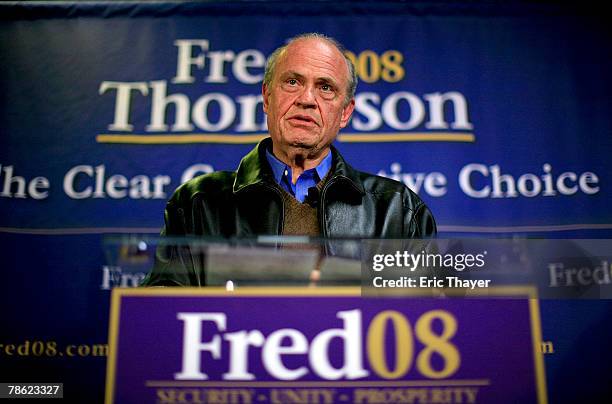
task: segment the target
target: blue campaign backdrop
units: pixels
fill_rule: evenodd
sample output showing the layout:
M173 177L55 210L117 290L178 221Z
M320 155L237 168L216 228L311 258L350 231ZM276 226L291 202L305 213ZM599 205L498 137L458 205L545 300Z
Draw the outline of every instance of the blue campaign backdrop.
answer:
M317 31L334 37L344 44L356 64L359 80L354 118L337 139L337 147L356 168L401 180L417 192L433 210L442 236L608 237L612 232L610 189L612 59L610 30L600 10L564 6L551 2L419 2L410 4L386 2L244 2L219 3L25 3L0 5L0 146L0 242L5 282L2 291L5 324L1 344L48 341L64 344L105 344L110 288L121 282L109 274L101 238L106 234L126 233L155 234L160 230L165 202L180 182L206 171L235 169L240 159L266 132L260 94L265 59L277 46L298 33ZM551 402L602 395L610 387L603 384L612 352L603 347L612 335L607 320L612 310L608 302L542 301L544 338L555 343L556 354L546 356ZM15 381L64 381L76 396L102 395L104 359L90 356L81 358L5 355L0 359Z

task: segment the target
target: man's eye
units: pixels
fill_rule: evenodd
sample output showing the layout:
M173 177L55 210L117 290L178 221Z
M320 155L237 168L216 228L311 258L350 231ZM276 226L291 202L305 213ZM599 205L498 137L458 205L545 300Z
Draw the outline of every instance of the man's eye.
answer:
M287 79L287 83L292 86L297 85L298 83L296 79L289 79L288 81Z
M331 86L327 84L323 84L321 87L322 90L326 92L332 91L332 87Z

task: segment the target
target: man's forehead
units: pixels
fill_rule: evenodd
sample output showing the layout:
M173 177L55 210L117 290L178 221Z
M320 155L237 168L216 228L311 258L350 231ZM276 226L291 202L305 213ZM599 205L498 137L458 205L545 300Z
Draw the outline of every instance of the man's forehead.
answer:
M300 46L306 46L310 48L320 47L323 48L329 48L333 49L337 51L337 47L333 43L328 40L324 38L314 37L302 37L304 38L299 38L292 41L287 47L288 49L293 47Z
M344 56L334 44L322 38L301 38L296 40L287 46L280 56L279 64L283 67L278 73L283 74L289 71L299 72L301 65L289 63L295 58L299 56L305 57L311 56L315 57L319 56L326 59L330 59L335 69L340 76L338 79L348 79L349 71ZM326 79L330 79L329 75L326 75Z
M322 38L301 38L296 40L295 40L285 48L284 56L295 53L309 53L323 55L340 60L344 60L344 57L337 47L332 43Z

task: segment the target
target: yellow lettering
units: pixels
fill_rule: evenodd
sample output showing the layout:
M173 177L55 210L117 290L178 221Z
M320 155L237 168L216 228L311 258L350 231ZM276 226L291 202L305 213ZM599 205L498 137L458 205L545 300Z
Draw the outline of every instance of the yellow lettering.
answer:
M389 82L397 82L403 79L405 75L404 69L402 65L403 61L403 55L399 51L393 50L388 50L382 54L380 60L382 65L382 69L381 76L384 81Z
M400 313L396 311L388 310L376 315L372 321L368 329L367 340L367 351L369 361L374 371L381 377L388 379L398 379L405 375L410 369L414 351L414 343L410 325L406 318ZM389 319L394 327L395 335L395 343L396 361L394 370L390 370L386 363L385 354L385 345L386 323Z
M420 373L428 378L439 379L447 377L456 372L460 364L460 355L456 346L449 342L449 339L455 335L457 331L457 322L453 315L446 311L440 310L432 310L422 315L417 322L415 329L418 340L424 344L425 348L421 351L417 357L417 367ZM440 371L433 368L431 359L434 352L439 354L444 360L444 366ZM435 319L442 321L443 329L441 335L436 334L433 330L432 324Z

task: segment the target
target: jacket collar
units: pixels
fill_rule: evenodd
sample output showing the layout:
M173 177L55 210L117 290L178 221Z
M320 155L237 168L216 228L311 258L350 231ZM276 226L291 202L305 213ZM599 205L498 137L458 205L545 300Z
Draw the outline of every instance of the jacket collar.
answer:
M276 184L272 171L266 159L265 151L271 144L271 138L267 137L258 143L258 145L242 159L238 167L235 180L233 186L233 193L239 193L253 186L260 184ZM332 167L329 176L328 184L335 183L346 185L347 190L358 193L361 197L365 192L358 171L354 170L342 157L336 148L332 144L331 149L333 161Z

